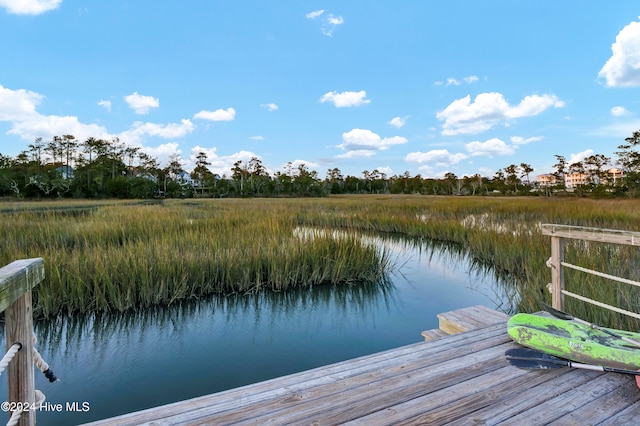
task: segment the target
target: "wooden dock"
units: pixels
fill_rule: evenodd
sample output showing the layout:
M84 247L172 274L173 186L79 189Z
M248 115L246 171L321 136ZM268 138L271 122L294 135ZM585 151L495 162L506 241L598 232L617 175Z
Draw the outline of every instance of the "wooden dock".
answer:
M640 392L631 376L573 369L525 371L509 366L504 359L504 350L518 346L509 339L505 326L508 316L482 307L472 307L439 315L441 329L423 333L426 341L238 388L96 422L91 425L308 425L485 425L541 425L632 424L640 419Z

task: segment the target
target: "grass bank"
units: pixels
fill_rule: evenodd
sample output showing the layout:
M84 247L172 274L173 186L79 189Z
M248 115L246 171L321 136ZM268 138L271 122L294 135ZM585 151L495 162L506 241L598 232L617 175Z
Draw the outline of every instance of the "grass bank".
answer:
M174 302L213 293L247 292L260 289L285 290L295 285L333 284L380 280L391 266L387 257L347 232L340 238L332 238L332 232L313 233L313 239L295 231L299 227L382 232L455 244L468 253L480 267L488 267L517 281L518 311L541 310L541 302L551 300L546 287L551 274L545 263L550 255L550 239L541 235L539 224L550 223L640 231L640 201L567 198L519 197L513 198L401 196L345 196L316 199L273 199L171 200L149 205L79 203L74 210L67 210L58 203L49 208L40 203L11 206L11 212L1 216L2 247L0 263L6 264L18 258L45 257L47 278L37 293L37 314L51 316L63 312L118 311ZM640 281L640 258L637 248L571 241L566 248L566 262ZM568 270L565 276L568 290L635 311L640 311L640 294L635 288ZM569 300L566 309L576 316L607 325L636 329L637 325L617 315Z
M343 284L384 279L389 270L389 260L384 252L364 244L358 237L332 238L329 232L308 239L295 234L298 211L295 204L274 200L170 200L152 205L106 205L90 209L78 204L77 215L58 207L48 210L42 206L26 206L2 217L0 232L3 236L0 262L6 264L17 258L45 257L46 279L37 289L35 313L40 316L49 317L64 313L99 311L124 311L195 298L214 293L241 293L265 289L281 291L296 285Z

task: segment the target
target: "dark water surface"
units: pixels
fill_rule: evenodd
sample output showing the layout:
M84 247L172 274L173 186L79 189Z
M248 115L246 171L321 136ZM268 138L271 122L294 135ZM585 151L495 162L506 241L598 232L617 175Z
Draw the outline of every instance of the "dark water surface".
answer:
M347 287L319 287L283 292L210 299L135 314L92 317L81 320L65 319L37 324L38 348L61 381L50 385L40 372L36 370L36 387L46 395L49 409L60 403L63 412L38 411L37 417L39 425L72 425L113 416L215 392L420 341L423 330L437 327L437 313L479 304L507 312L513 309L514 297L506 285L491 274L475 270L467 259L457 254L455 250L423 244L381 241L396 257L397 268L387 284L356 285ZM3 374L0 386L0 401L6 401L6 378Z

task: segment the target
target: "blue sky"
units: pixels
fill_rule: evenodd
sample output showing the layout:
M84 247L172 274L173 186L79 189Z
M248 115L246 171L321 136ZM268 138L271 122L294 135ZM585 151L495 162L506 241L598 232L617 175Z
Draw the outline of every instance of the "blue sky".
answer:
M337 167L345 174L361 176L363 170L441 178L444 174L493 176L498 169L525 162L534 168L533 175L552 171L556 153L574 162L594 153L615 157L616 148L640 126L640 7L637 1L589 2L571 0L503 1L272 1L54 0L0 0L0 153L15 157L39 136L46 141L56 135L71 134L81 141L89 137L114 138L154 156L165 166L171 154L179 153L189 171L199 151L206 152L213 172L228 175L233 162L258 157L271 173L284 170L287 162L304 163L324 178L328 169Z

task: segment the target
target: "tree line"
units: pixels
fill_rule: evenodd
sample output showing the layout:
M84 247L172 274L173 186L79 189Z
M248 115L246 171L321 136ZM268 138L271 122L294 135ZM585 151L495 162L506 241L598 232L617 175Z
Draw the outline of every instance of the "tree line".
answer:
M543 185L532 178L534 169L527 163L507 165L490 178L477 174L459 177L450 171L441 178L424 178L419 174L412 176L408 172L398 175L389 176L378 170L364 170L361 176L345 175L337 168L328 169L324 178L304 164L294 167L290 161L282 170L271 174L256 156L245 163L239 159L227 173L221 176L210 171L206 152L198 152L194 169L189 174L183 167L183 160L175 153L164 166L137 147L128 146L116 138L109 140L90 138L80 142L72 135L55 136L48 141L38 138L14 158L0 153L0 196L26 198L141 198L164 197L289 197L322 196L330 194L374 194L489 195L523 195L539 194L548 196L568 192L565 177L572 175L582 176L578 184L570 188L573 193L583 196L640 196L640 131L636 131L618 147L615 160L602 154L593 154L580 161L568 163L565 157L557 155L551 182ZM624 174L617 179L611 172L614 166Z

